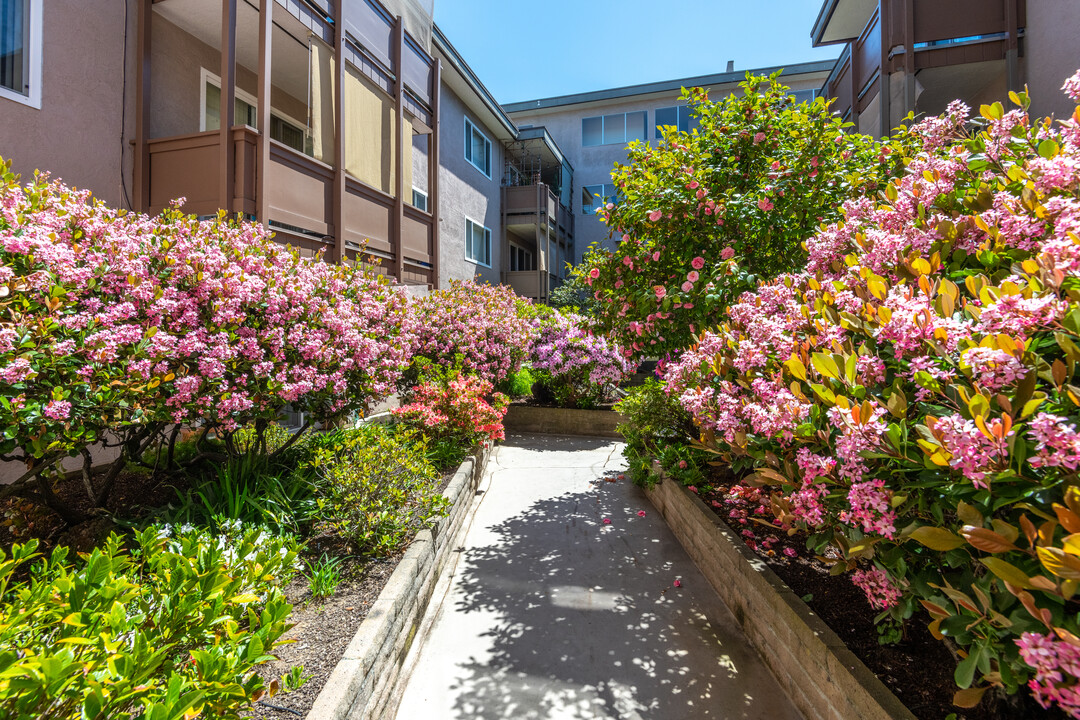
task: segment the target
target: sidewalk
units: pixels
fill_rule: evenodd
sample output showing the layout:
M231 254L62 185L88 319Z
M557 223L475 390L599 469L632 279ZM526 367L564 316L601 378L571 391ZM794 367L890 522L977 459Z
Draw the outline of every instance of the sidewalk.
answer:
M426 624L430 629L414 665L397 716L398 720L530 720L535 719L690 720L698 718L776 720L799 717L739 630L733 617L708 585L640 491L624 479L610 484L622 467L621 444L604 439L517 434L495 450L482 487L484 491L444 596L435 595Z

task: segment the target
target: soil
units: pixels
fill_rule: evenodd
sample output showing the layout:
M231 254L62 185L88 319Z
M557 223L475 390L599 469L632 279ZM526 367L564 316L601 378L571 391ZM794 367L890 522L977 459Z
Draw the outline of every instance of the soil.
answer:
M965 709L954 706L951 701L957 688L952 677L957 661L944 643L935 639L929 632L927 617L917 614L905 624L903 640L895 644L882 645L873 619L879 613L869 605L863 592L845 575L831 576L827 566L806 549L803 535L790 536L756 523L743 524L711 503L720 500L734 479L726 470L713 477L715 490L699 492L705 503L737 533L749 527L757 537L748 543L766 563L840 638L851 651L921 720L941 720L951 715L959 720L1064 720L1065 714L1059 711L1042 709L1026 693L1011 699L1009 705L989 692L976 708Z
M299 689L279 694L259 702L252 709L252 718L263 720L306 716L360 625L401 559L400 553L392 558L374 561L357 562L346 569L347 576L352 578L341 585L333 596L324 600L312 600L306 579L299 577L285 589L286 598L295 606L289 621L296 624L284 637L290 643L277 648L278 660L259 667L258 671L267 683L289 672L291 667L300 666L307 681Z

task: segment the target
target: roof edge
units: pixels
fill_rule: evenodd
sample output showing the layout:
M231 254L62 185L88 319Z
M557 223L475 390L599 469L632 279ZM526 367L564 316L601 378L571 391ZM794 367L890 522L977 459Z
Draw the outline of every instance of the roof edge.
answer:
M787 75L831 71L836 63L836 59L816 61L714 74L607 89L504 104L506 112L511 113L605 100L679 89L683 87L695 87L716 85L740 81L744 79L747 72L759 75L765 75L781 70Z
M824 0L820 11L812 27L811 33L812 47L821 47L823 44L821 40L826 28L831 20L834 12L839 3L839 0Z
M516 138L519 133L518 128L510 118L502 105L497 102L475 73L434 22L432 28L432 41L436 49L446 57L456 72L458 72L487 108L503 125L510 135Z

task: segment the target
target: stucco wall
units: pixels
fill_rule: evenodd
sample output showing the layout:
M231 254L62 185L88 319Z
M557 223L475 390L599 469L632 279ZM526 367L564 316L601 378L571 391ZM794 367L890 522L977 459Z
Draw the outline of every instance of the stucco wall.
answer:
M124 179L129 197L133 151L129 143L134 134L135 65L133 52L136 36L134 14L125 19L124 2L95 3L92 12L84 0L47 0L43 4L42 96L40 110L0 97L0 156L12 159L14 170L28 179L36 169L47 170L70 185L90 190L109 205L128 207L120 182ZM125 65L123 51L126 29L130 55Z
M619 144L584 147L582 143L582 119L607 114L647 110L646 131L650 140L655 136L655 109L681 104L678 91L669 92L560 106L534 111L523 110L512 113L511 117L519 127L531 125L545 126L574 168L573 184L574 188L573 207L575 213L574 264L578 263L591 244L610 244L608 229L596 216L582 214L581 193L584 186L611 183L611 172L615 163L624 163L627 158L626 146ZM794 89L819 88L824 83L825 73L810 76L784 78L785 83ZM735 83L710 87L710 98L717 100L738 89Z
M439 194L440 212L440 282L445 284L447 280L472 278L493 283L500 282L501 255L500 251L502 235L500 189L503 149L494 132L480 122L473 113L468 113L462 101L445 82L441 89ZM488 178L464 158L464 120L467 115L488 138L492 144L492 178ZM466 216L476 222L480 222L492 231L491 269L465 259L465 238Z
M1026 50L1025 67L1026 82L1033 101L1031 111L1036 116L1054 115L1063 119L1071 116L1074 106L1060 90L1064 80L1080 68L1080 43L1075 36L1080 25L1080 2L1076 0L1028 0L1026 14L1026 35L1024 42Z

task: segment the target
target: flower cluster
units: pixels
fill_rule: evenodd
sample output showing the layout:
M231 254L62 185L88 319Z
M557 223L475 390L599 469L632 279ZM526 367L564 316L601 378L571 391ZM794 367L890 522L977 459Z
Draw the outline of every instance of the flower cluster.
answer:
M1074 635L1063 641L1039 633L1025 632L1016 641L1023 661L1035 669L1035 675L1028 684L1036 700L1042 707L1048 709L1055 703L1073 717L1080 715L1080 691L1074 679L1080 676L1080 645Z
M533 370L539 372L541 381L555 396L556 401L562 406L590 406L604 399L608 388L617 385L634 369L618 347L605 337L594 333L589 321L580 315L557 312L539 316L534 322L535 334L528 360Z
M520 367L528 353L532 335L528 302L519 297L507 286L490 286L467 281L451 281L448 287L434 292L415 301L414 306L417 323L414 353L447 367L454 364L456 355L462 357L464 371L475 373L494 385Z
M173 208L156 217L111 210L82 193L41 176L23 187L8 173L0 186L0 421L9 431L0 443L0 456L34 458L39 469L109 436L138 452L140 443L168 424L206 423L227 433L256 419L275 420L287 404L326 420L360 408L390 393L408 360L412 324L406 294L355 266L328 264L276 243L259 224L196 220Z
M431 437L456 439L469 446L486 439L491 440L503 439L505 435L502 420L510 400L501 393L492 393L491 383L475 375L467 375L457 372L445 378L425 380L413 391L410 402L392 410L392 414L402 422L422 429Z
M981 107L976 121L961 104L910 129L918 144L902 157L906 171L876 194L842 204L842 220L826 225L806 241L809 265L800 272L761 282L731 305L718 327L698 328L693 345L665 367L666 389L694 418L708 444L737 471L776 485L771 506L781 524L809 532L808 547L843 562L875 608L899 622L921 608L929 612L932 632L949 635L967 654L956 676L962 687L998 685L1013 693L1035 675L1031 688L1079 718L1071 693L1080 679L1074 663L1042 664L1034 643L1018 655L1012 641L1035 624L1067 639L1080 633L1077 614L1068 609L1080 571L1080 497L1075 474L1080 464L1080 218L1080 115L1056 124L1028 119L1026 94L1011 95L1019 109L1008 112L999 104ZM1080 72L1065 85L1071 92L1080 86Z

